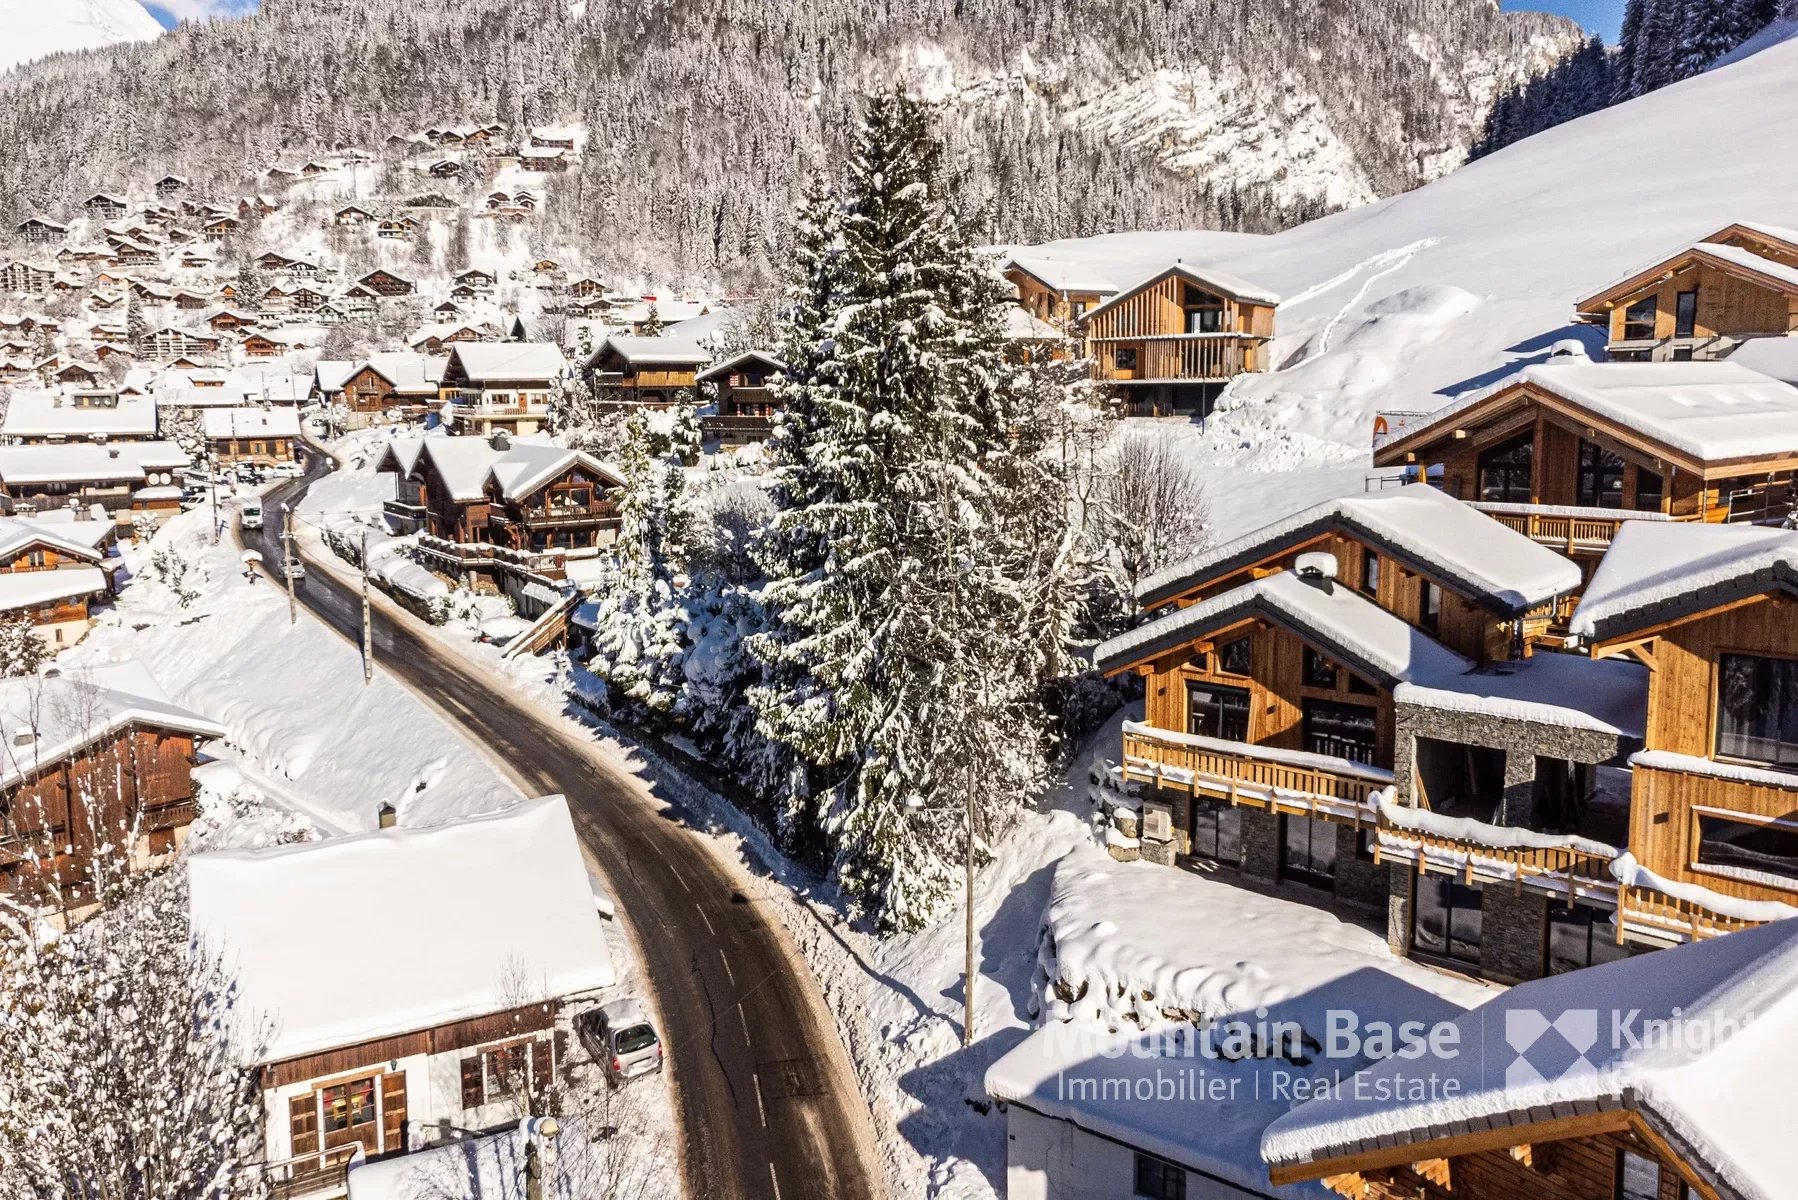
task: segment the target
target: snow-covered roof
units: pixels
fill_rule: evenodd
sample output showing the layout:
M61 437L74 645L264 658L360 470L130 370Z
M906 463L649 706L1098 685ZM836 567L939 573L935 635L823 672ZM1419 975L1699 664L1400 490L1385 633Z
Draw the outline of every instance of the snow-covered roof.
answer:
M36 483L143 481L147 472L175 470L188 465L191 458L177 445L169 440L103 444L60 444L0 447L0 479L12 486Z
M1699 522L1626 522L1621 525L1570 620L1570 633L1589 639L1607 638L1650 624L1709 609L1745 596L1776 589L1798 594L1798 531L1751 525L1716 525Z
M1289 571L1279 571L1164 616L1101 644L1095 652L1095 664L1101 671L1115 671L1158 656L1216 630L1252 617L1271 620L1328 651L1331 657L1382 686L1391 687L1401 682L1441 680L1471 671L1474 664L1347 587L1331 581L1308 582Z
M1026 256L1010 258L1005 265L1005 270L1015 268L1028 274L1056 292L1108 296L1118 292L1118 286L1110 279L1086 263L1045 257Z
M609 486L619 486L617 472L587 453L538 441L510 440L504 450L494 448L491 438L434 434L417 437L396 437L390 442L377 469L393 469L409 475L422 458L427 460L450 494L458 502L481 499L489 479L497 483L506 499L521 499L573 465L579 465Z
M1519 386L1527 386L1560 399L1596 417L1611 422L1691 460L1706 464L1798 454L1798 389L1729 361L1638 363L1559 360L1530 366L1489 389L1481 390L1434 413L1384 447L1387 456L1402 442L1408 443L1441 430L1468 409Z
M1175 262L1124 288L1082 316L1083 324L1172 273L1177 273L1193 283L1249 303L1277 306L1282 298L1276 293L1228 272L1212 268L1199 268L1180 262Z
M1668 950L1519 984L1456 1020L1458 1045L1379 1062L1271 1123L1262 1141L1263 1155L1272 1167L1316 1164L1371 1151L1432 1158L1431 1143L1461 1133L1481 1133L1589 1111L1634 1110L1664 1137L1684 1161L1730 1195L1762 1200L1786 1196L1798 1167L1798 1141L1791 1137L1789 1110L1769 1096L1769 1083L1798 1076L1798 921L1787 920ZM1652 1022L1664 1022L1671 1036L1647 1036ZM1428 1089L1406 1087L1403 1080L1438 1080Z
M467 378L473 382L515 380L551 380L565 375L568 364L559 347L552 343L510 342L455 343L450 349L451 362L459 362Z
M1798 292L1798 269L1737 246L1714 243L1702 243L1694 248L1716 260L1750 271L1780 284L1792 291Z
M89 596L105 592L107 585L106 574L94 565L50 570L0 572L0 614L11 614L17 611L79 596Z
M407 351L372 353L364 363L356 365L353 375L365 366L373 370L392 385L396 392L436 395L447 360L444 356L433 356Z
M300 434L298 412L291 408L230 407L226 408L207 408L201 413L204 435L208 440L253 437L297 438Z
M38 517L20 517L0 516L0 559L4 559L36 543L48 545L63 554L96 563L102 557L97 548L102 538L97 538L90 527L104 527L107 522L63 520L50 522ZM24 572L18 574L31 574L43 572Z
M1643 665L1622 659L1594 660L1577 655L1543 652L1515 662L1503 662L1469 673L1400 684L1393 692L1397 702L1500 719L1524 721L1609 734L1628 739L1641 739L1646 727L1648 672Z
M53 763L118 730L137 724L189 733L197 737L225 737L225 727L172 702L143 665L134 661L85 666L78 670L50 667L38 675L0 681L0 741L6 748L0 759L0 786L9 786L28 774ZM59 571L29 574L63 574ZM98 575L96 568L83 568Z
M271 1023L266 1044L251 1048L257 1061L270 1062L568 997L610 986L615 976L566 800L557 795L522 802L500 812L446 825L394 828L256 851L224 851L194 855L188 864L192 932L235 975L240 1016L252 1026ZM349 897L361 897L393 937L345 936L344 927L320 915L341 912Z
M363 363L347 360L335 360L319 359L314 366L314 382L321 392L334 392L341 391L346 381L362 367Z
M696 381L703 382L724 378L736 371L743 365L750 362L758 362L778 372L786 370L786 362L772 353L759 350L748 350L717 363L698 373Z
M637 365L659 365L692 366L708 362L712 355L698 340L674 336L653 336L613 335L607 337L589 360L589 364L596 362L604 355L608 347L625 361Z
M58 390L40 389L15 390L7 407L0 434L10 438L65 436L71 438L94 437L153 437L157 428L155 406L144 397L133 394L118 395L116 405L78 406L70 395ZM97 372L99 368L88 366L89 372Z
M1003 316L1006 335L1013 340L1026 341L1066 341L1067 335L1061 330L1017 305L1008 305Z
M1571 561L1427 484L1417 483L1390 491L1338 498L1309 508L1151 575L1140 583L1137 596L1145 608L1155 608L1183 592L1279 552L1282 545L1303 543L1327 531L1340 530L1379 546L1414 569L1470 597L1509 612L1520 612L1580 588L1581 572Z
M1728 354L1728 361L1790 384L1798 385L1798 337L1770 336L1746 339Z

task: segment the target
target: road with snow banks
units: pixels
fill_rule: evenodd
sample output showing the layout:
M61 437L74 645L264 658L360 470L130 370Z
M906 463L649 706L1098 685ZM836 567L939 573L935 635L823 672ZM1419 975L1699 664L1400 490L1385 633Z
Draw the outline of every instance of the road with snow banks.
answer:
M738 868L721 859L677 804L660 805L575 729L532 708L474 664L462 661L377 592L373 601L376 668L402 681L490 753L528 795L566 794L580 835L601 866L623 922L628 924L662 1017L679 1125L687 1195L696 1197L857 1198L883 1194L871 1122L845 1050L809 970L773 912L749 897ZM298 598L313 614L359 646L361 619L358 591L310 559ZM283 485L265 497L266 527L239 534L274 569L281 557L277 516L284 501L297 507L310 483L330 468L316 455L306 477Z

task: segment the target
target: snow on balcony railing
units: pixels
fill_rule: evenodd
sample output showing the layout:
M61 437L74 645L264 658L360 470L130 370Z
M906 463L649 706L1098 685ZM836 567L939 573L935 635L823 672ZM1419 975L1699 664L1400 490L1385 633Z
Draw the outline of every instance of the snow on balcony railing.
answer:
M1500 523L1540 543L1568 552L1578 549L1593 549L1607 547L1625 521L1666 521L1679 519L1665 513L1576 506L1558 506L1472 501L1471 505Z
M1666 937L1682 937L1694 941L1798 916L1798 908L1778 901L1749 899L1727 895L1697 884L1677 882L1661 876L1638 863L1632 854L1621 855L1611 865L1611 873L1619 884L1619 941L1626 927Z
M1392 857L1417 863L1420 874L1430 869L1462 875L1471 884L1477 876L1521 883L1552 883L1572 900L1584 890L1610 891L1611 865L1623 852L1619 848L1575 835L1548 834L1520 827L1499 826L1469 818L1458 818L1396 803L1387 793L1377 799L1378 823L1376 862Z
M1332 756L1272 748L1160 729L1129 721L1124 726L1124 770L1128 778L1217 795L1234 804L1313 814L1359 825L1373 821L1372 795L1393 783L1391 771Z

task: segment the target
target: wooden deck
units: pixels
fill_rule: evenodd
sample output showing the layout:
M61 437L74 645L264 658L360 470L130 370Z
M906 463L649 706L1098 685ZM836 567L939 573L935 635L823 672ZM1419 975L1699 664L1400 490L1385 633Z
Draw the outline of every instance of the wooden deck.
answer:
M1576 554L1601 554L1608 548L1622 524L1632 520L1656 519L1658 515L1622 510L1600 515L1596 512L1576 515L1562 511L1514 511L1518 506L1497 506L1474 502L1471 506L1484 512L1494 520L1536 541L1570 556Z
M1263 339L1248 335L1224 334L1203 334L1134 338L1092 338L1091 350L1100 380L1119 384L1165 382L1213 382L1227 380L1244 373L1258 370L1258 349ZM1136 348L1137 362L1135 368L1121 369L1116 365L1115 349Z
M1574 847L1524 847L1503 845L1496 826L1491 841L1446 835L1398 824L1381 812L1376 823L1381 837L1374 854L1376 864L1391 858L1415 862L1418 874L1458 875L1467 883L1509 880L1518 892L1527 884L1545 890L1564 892L1569 904L1584 890L1609 891L1611 884L1610 865L1615 856ZM1392 842L1402 843L1395 853Z
M1153 733L1125 730L1123 745L1125 777L1165 788L1220 796L1233 804L1282 811L1305 812L1359 826L1373 822L1371 794L1391 784L1389 776L1382 780L1380 771L1341 760L1336 770L1324 765L1299 765L1247 743L1213 743L1197 745L1188 740L1156 737Z

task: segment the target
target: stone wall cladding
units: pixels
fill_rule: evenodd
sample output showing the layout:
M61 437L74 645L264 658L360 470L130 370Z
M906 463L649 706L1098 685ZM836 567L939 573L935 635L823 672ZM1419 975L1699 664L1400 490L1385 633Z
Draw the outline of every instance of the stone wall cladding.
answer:
M1360 854L1362 834L1351 825L1336 825L1335 895L1339 900L1378 909L1386 905L1389 888L1387 865L1378 865Z
M1482 888L1481 975L1498 982L1512 984L1541 977L1544 970L1548 908L1551 901L1546 895L1526 889L1519 893L1504 885L1488 884Z
M1275 814L1263 809L1243 807L1241 811L1241 838L1243 850L1242 873L1271 883L1279 879L1281 832L1280 818Z

